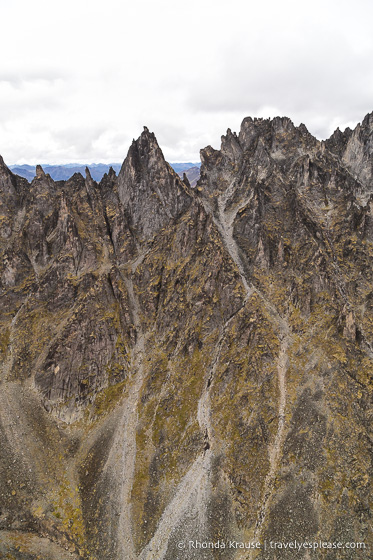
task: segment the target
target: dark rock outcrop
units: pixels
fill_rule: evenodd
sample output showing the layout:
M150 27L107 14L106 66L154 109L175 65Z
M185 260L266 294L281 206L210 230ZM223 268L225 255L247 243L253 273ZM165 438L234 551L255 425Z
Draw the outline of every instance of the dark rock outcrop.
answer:
M157 232L171 221L179 217L190 205L191 201L180 178L165 160L154 135L146 127L138 140L133 142L118 176L118 192L120 200L129 218L129 222L140 241L146 241L152 239Z
M326 143L327 147L341 158L343 164L352 174L358 181L363 188L359 188L359 193L364 197L373 192L373 164L372 160L373 146L373 113L369 113L364 119L360 125L360 122L352 132L348 127L342 134L338 129Z

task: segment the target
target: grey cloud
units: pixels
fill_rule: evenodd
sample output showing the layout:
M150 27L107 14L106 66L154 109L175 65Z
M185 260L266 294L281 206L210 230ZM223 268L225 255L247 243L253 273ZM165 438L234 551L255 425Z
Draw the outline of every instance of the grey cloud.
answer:
M96 139L102 134L104 133L105 129L103 126L98 125L84 126L80 126L72 125L65 128L54 131L54 136L61 144L66 145L77 145L86 144L87 142L92 143Z
M176 124L154 118L149 119L149 124L145 123L150 128L155 131L157 139L159 143L166 147L170 146L171 147L185 138L187 134L186 128L180 124Z
M227 48L221 59L218 72L213 77L209 76L195 87L188 100L189 107L200 112L241 112L245 115L249 114L267 116L262 114L268 108L275 107L283 114L305 122L308 126L315 121L316 127L315 132L321 137L329 134L328 126L333 118L338 117L345 121L358 119L373 108L373 82L371 73L367 71L370 67L373 53L370 49L361 54L353 55L347 42L338 37L330 39L326 37L315 44L306 44L297 49L293 44L279 45L273 54L257 50L242 50L242 45L236 43Z
M3 122L9 121L15 118L19 118L23 115L27 124L31 115L48 111L58 111L63 107L64 101L64 93L66 89L66 85L64 81L59 78L39 78L28 76L30 78L20 77L10 74L3 74L0 78L0 117Z
M66 80L69 76L65 71L53 69L48 67L39 69L35 68L29 69L23 67L18 69L17 68L1 71L0 76L0 83L5 82L16 88L20 88L24 87L31 82L41 82L52 83L58 80Z
M64 156L71 161L80 161L110 163L115 161L120 162L124 160L132 140L129 134L106 127L103 125L98 126L90 125L92 126L70 127L56 132L54 135L61 153L70 153L70 157Z
M94 145L100 138L104 134L106 129L101 125L82 126L71 126L63 129L53 131L53 136L61 152L66 152L71 154L71 157L77 156L84 159L89 158L95 151Z
M320 137L328 136L334 127L356 122L373 109L373 78L372 69L373 41L370 27L373 14L373 5L370 0L356 0L353 5L347 0L315 0L311 5L292 0L256 2L252 0L209 0L188 4L162 0L162 7L148 0L146 11L140 3L118 3L108 0L106 14L117 13L108 25L103 25L101 4L94 0L89 11L82 5L77 8L85 26L69 15L76 5L71 0L59 10L58 26L65 40L54 40L56 31L26 0L20 0L16 7L10 1L5 8L8 20L21 9L29 15L14 45L14 60L1 59L0 67L0 149L11 155L12 162L41 156L41 161L120 161L125 157L132 138L140 135L144 124L153 130L168 161L197 160L199 149L209 144L219 146L221 134L229 127L236 131L245 116L263 116L288 115L297 124L303 121L312 133ZM10 26L4 28L0 41L7 45L14 39ZM43 28L41 35L27 30ZM180 33L181 20L184 32Z

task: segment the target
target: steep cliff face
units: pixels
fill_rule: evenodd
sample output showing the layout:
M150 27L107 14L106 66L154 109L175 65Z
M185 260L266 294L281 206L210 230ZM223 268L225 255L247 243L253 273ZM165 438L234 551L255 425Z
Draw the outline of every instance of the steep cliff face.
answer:
M335 153L341 158L344 165L347 168L363 187L359 193L366 202L366 196L372 194L373 168L372 158L373 146L373 113L369 113L364 119L360 125L360 122L352 132L348 127L342 134L338 129L326 143L329 149Z
M82 558L89 560L226 558L259 560L294 557L293 550L264 549L264 541L359 541L373 547L371 523L373 327L372 305L372 114L353 131L337 132L326 142L316 141L303 125L296 128L288 118L244 120L238 135L228 130L219 151L207 146L201 153L201 176L195 188L182 181L165 161L154 135L146 129L132 145L117 178L112 169L99 183L77 174L67 181L55 182L39 167L32 184L12 174L0 159L1 308L0 339L1 379L0 402L0 555L19 560ZM366 550L327 551L327 558L366 558ZM256 540L263 546L254 550L229 547L229 541L248 542ZM218 542L227 548L194 549L188 541ZM306 548L295 557L309 558Z
M123 164L118 176L118 192L120 200L127 214L135 236L140 242L152 239L156 233L170 221L180 216L187 208L191 202L179 177L165 160L154 135L144 126L144 131L138 140L133 142L129 150L128 155Z

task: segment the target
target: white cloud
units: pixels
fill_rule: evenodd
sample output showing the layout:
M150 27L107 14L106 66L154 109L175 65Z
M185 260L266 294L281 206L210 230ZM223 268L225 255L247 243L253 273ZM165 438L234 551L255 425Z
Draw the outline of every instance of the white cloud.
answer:
M25 162L122 161L133 137L138 137L144 124L155 132L167 159L174 161L197 160L199 149L210 143L216 147L227 127L237 130L246 115L262 116L289 115L296 123L304 122L311 131L320 137L328 136L336 126L353 125L373 109L373 43L370 25L373 13L371 0L356 0L353 5L345 0L316 0L311 4L290 0L264 0L260 3L252 0L189 0L153 0L125 1L70 0L57 4L41 0L19 0L2 5L2 19L9 23L1 28L0 50L11 54L0 61L0 152L8 163Z

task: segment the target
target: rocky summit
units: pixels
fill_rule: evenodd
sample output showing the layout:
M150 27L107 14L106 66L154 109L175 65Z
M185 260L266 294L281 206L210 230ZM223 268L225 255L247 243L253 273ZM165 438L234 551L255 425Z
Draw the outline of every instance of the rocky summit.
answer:
M353 130L337 131L326 142L315 139L303 124L296 128L289 118L244 119L238 135L228 130L218 151L209 146L201 151L201 175L195 187L179 177L165 160L155 137L147 128L132 145L118 175L112 169L97 184L87 172L56 183L39 165L32 183L12 173L0 157L0 367L0 557L9 560L182 560L367 559L373 544L372 516L373 402L373 112Z

